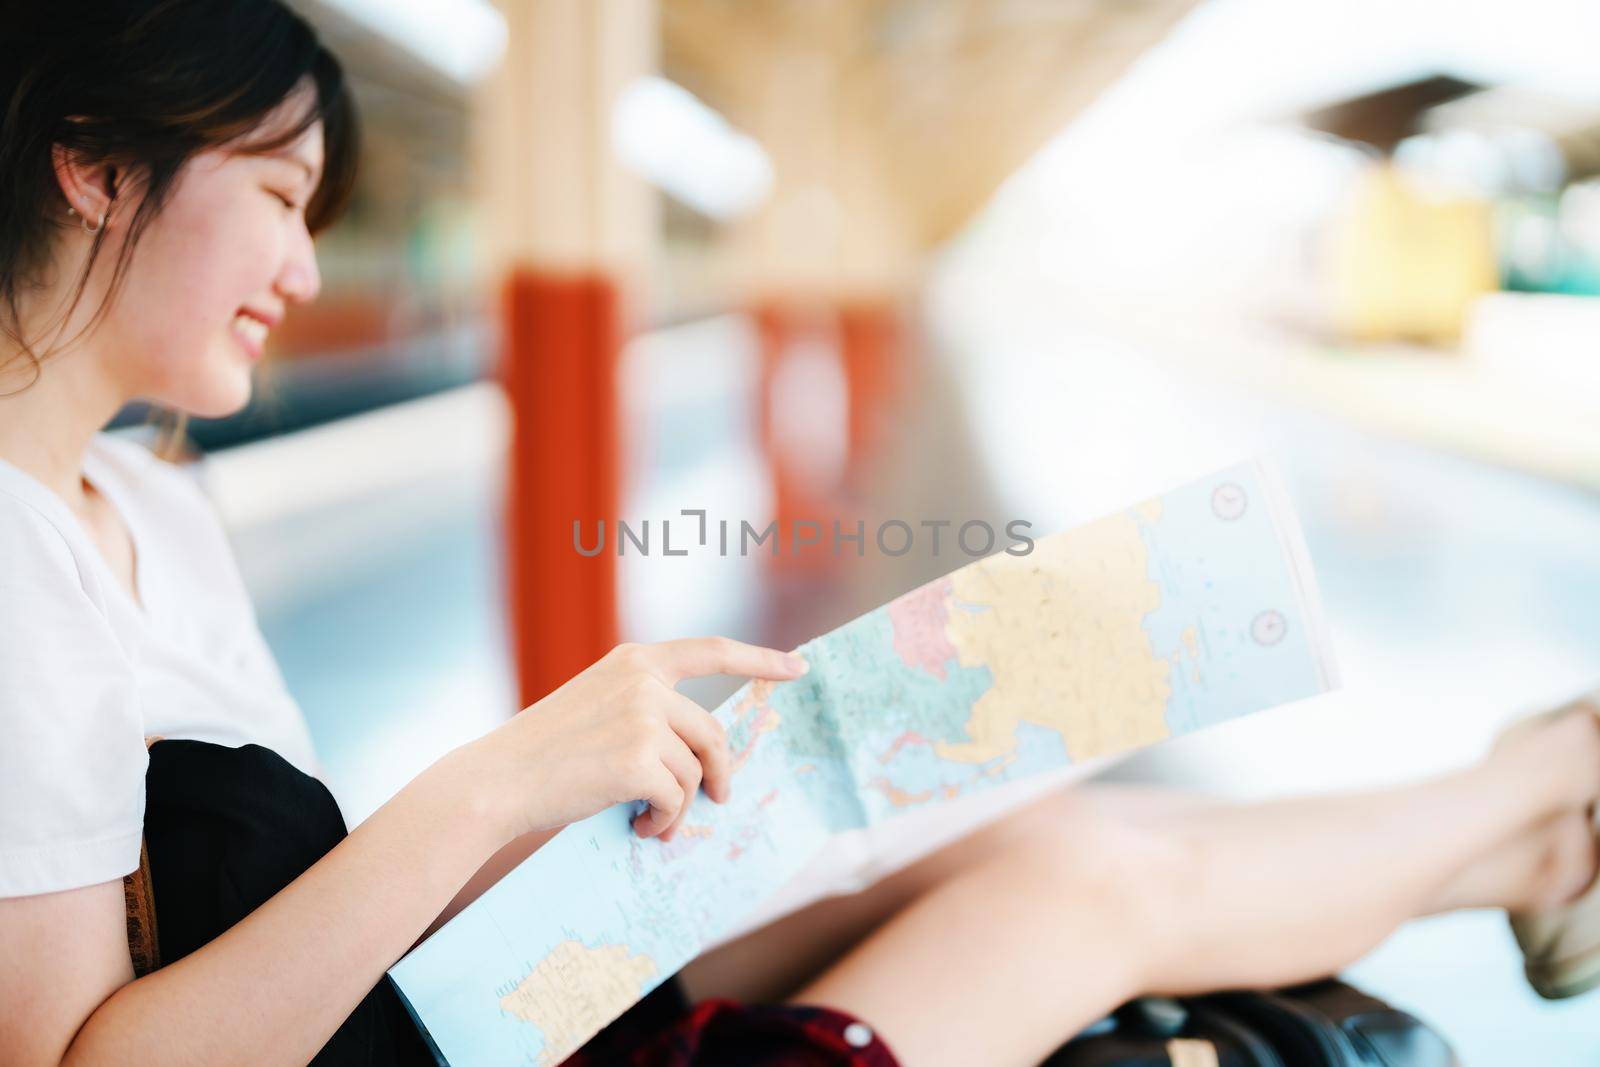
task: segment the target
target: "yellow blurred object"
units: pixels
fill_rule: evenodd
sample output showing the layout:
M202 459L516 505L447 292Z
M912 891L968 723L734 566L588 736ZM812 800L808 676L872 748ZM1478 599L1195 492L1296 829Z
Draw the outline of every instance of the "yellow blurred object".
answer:
M1390 165L1376 166L1359 179L1347 214L1336 224L1331 265L1335 325L1344 336L1361 341L1407 340L1442 345L1458 342L1469 309L1477 298L1498 288L1491 210L1487 201L1462 197L1446 198L1421 189Z

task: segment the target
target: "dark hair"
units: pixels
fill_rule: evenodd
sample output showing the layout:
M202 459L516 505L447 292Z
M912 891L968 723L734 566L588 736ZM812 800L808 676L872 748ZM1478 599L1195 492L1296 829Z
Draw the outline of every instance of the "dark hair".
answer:
M83 330L92 329L115 299L138 239L166 204L182 167L199 152L227 145L243 153L266 153L293 142L319 120L323 125L325 163L321 179L306 208L310 232L323 230L343 212L355 181L359 127L341 67L305 21L277 0L0 0L0 314L0 336L16 344L38 372L41 356L23 333L18 295L39 283L57 228L71 223L51 159L54 145L88 165L108 164L126 172L143 197L123 228L126 234L104 302ZM291 127L266 139L249 135L307 81L315 90L311 103ZM80 302L104 235L97 235L61 321L65 323Z

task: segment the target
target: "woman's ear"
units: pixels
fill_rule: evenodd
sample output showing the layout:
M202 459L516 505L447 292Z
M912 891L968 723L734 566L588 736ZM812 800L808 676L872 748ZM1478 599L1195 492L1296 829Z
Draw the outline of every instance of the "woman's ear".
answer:
M63 210L70 208L85 220L102 220L109 217L117 189L117 168L108 164L86 165L77 160L60 144L52 145L52 162L56 177L66 203Z

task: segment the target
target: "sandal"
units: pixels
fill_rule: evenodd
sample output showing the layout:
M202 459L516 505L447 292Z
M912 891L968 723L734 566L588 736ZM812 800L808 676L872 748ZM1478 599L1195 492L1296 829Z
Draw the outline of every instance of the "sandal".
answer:
M1563 905L1537 911L1515 912L1510 915L1510 927L1525 957L1525 973L1530 984L1541 997L1554 1000L1576 996L1600 987L1600 875L1576 898ZM1501 735L1501 740L1531 726L1583 708L1600 719L1600 693L1550 711L1521 720ZM1592 805L1589 813L1600 841L1600 809Z

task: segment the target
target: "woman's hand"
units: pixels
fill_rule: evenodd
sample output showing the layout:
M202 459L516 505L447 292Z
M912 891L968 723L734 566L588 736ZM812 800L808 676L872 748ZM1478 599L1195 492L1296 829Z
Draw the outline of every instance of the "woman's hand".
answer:
M488 797L489 812L506 820L507 838L569 824L623 801L645 800L651 806L633 822L639 836L671 839L700 786L719 804L728 798L731 761L724 729L708 712L673 688L683 678L721 673L784 681L803 675L807 666L801 657L720 637L680 639L653 645L621 644L568 682L469 746L474 787Z

